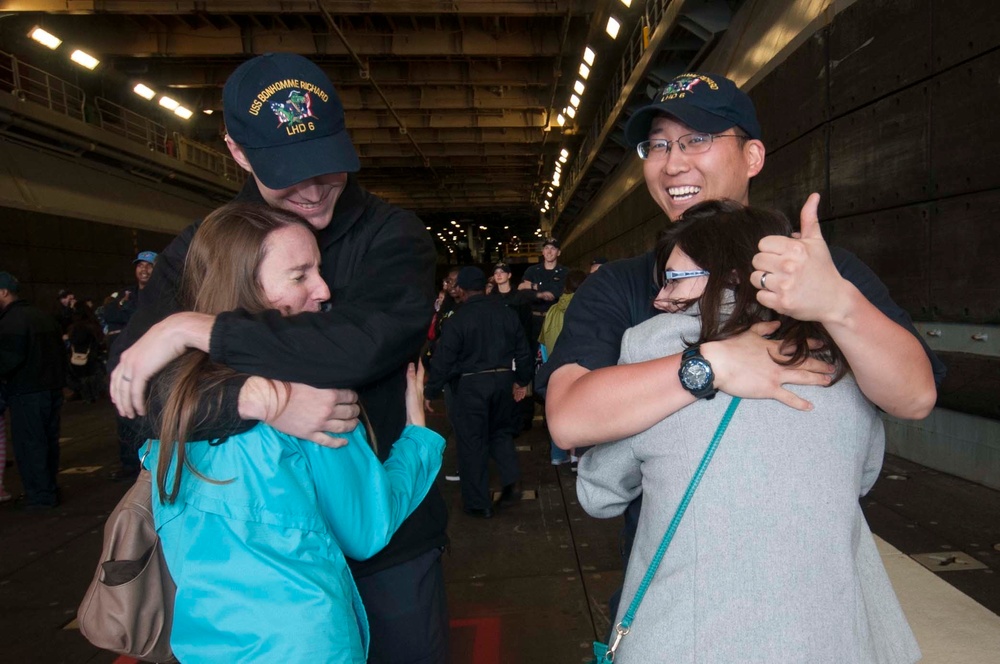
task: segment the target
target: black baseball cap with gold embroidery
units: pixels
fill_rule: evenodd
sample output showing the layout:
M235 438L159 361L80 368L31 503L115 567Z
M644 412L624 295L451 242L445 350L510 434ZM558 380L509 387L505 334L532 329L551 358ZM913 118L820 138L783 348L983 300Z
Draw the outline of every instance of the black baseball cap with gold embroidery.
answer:
M723 76L714 74L686 73L674 78L659 90L651 102L634 112L625 125L625 139L633 146L648 139L649 131L653 120L656 116L664 114L673 116L696 132L717 133L738 125L752 139L761 139L761 130L752 101L734 82Z
M301 55L289 53L268 53L254 58L240 65L227 80L223 93L224 115L227 135L243 149L258 179L269 189L282 189L316 176L360 170L359 158L346 129L343 106L330 80L317 65Z

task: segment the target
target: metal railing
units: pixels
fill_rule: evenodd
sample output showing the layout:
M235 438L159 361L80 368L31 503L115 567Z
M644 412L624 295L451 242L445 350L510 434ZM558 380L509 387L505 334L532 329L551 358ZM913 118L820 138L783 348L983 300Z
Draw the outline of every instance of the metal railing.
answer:
M85 120L84 114L86 98L84 91L80 88L43 70L20 61L11 54L0 51L0 90L11 93L21 101L38 104L56 112L81 121Z
M174 135L176 152L175 156L185 163L219 175L225 179L241 183L246 179L246 173L235 161L231 156L208 147L203 144L190 140L176 132Z
M166 127L152 120L101 97L95 97L95 103L97 124L103 129L124 137L133 142L145 144L149 150L172 156L169 149L168 138L170 134Z
M164 125L102 97L95 97L90 105L82 89L38 68L24 63L11 54L0 51L0 90L14 94L21 101L41 105L73 119L90 124L144 146L148 149L236 183L243 183L247 174L229 155L187 138L178 132L171 131Z
M507 261L514 262L524 262L541 257L543 244L541 240L537 241L523 241L507 242L502 245L501 250L501 254Z

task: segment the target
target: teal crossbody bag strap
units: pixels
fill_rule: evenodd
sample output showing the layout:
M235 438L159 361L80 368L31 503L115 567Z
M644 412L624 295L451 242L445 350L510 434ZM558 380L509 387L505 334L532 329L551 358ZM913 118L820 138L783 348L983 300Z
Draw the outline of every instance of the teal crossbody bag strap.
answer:
M615 637L611 647L599 642L594 643L595 664L609 664L613 663L616 652L624 636L628 634L638 608L676 531L689 503L717 448L741 399L735 396L728 407L680 503L659 547L652 559L649 568L644 576L628 609L622 619L615 627Z

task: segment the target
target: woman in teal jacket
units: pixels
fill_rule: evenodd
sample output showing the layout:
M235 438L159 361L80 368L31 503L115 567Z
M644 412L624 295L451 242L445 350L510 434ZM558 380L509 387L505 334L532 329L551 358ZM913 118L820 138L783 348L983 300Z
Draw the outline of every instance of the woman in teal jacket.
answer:
M154 515L169 570L177 586L170 645L180 662L365 662L369 638L365 612L344 558L366 559L383 548L406 517L419 505L438 474L445 440L423 426L422 398L412 365L409 370L407 397L408 425L383 466L362 426L346 436L347 445L334 449L291 437L261 423L246 432L209 444L185 444L194 421L212 414L195 411L198 393L221 391L232 370L213 364L204 352L191 350L168 367L152 396L164 402L159 440L150 440L141 452L144 466L156 477L153 500ZM278 308L285 316L318 309L331 295L319 272L319 253L312 229L302 219L281 211L257 206L227 205L208 216L195 236L185 266L181 296L191 310L212 313L242 308L252 312ZM286 391L280 383L274 388L279 401Z

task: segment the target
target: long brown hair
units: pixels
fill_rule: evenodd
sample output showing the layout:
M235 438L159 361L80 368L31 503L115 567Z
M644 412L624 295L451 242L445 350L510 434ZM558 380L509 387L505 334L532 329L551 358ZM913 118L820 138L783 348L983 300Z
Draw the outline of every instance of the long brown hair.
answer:
M731 200L702 202L687 210L678 221L660 234L656 248L656 284L661 288L664 282L664 271L671 252L676 245L701 268L710 272L705 289L699 297L680 303L684 309L698 302L701 318L701 334L691 345L725 339L741 334L758 322L779 320L781 325L771 338L782 340L782 351L791 355L783 364L794 367L808 357L817 357L837 366L831 385L849 370L846 360L827 330L819 323L800 321L777 313L759 303L756 298L757 290L749 280L753 270L752 261L761 239L770 235L791 236L792 227L787 218L779 212L744 206ZM728 290L734 299L731 313L727 315L722 310ZM809 339L819 340L823 346L816 350L809 350Z
M266 252L266 239L272 232L294 224L315 232L305 220L291 213L261 205L232 203L219 208L207 216L194 235L186 257L178 299L182 310L215 315L227 311L242 309L250 313L259 313L271 308L259 284L259 269ZM160 443L156 480L161 502L173 502L178 495L182 473L186 467L206 481L214 481L199 474L187 461L185 449L191 433L198 425L212 421L221 415L225 381L242 374L211 361L207 353L194 349L190 349L165 368L159 380L155 382L152 398L164 403L157 427ZM175 457L176 467L169 490L167 486L167 473ZM199 401L204 406L199 413Z

